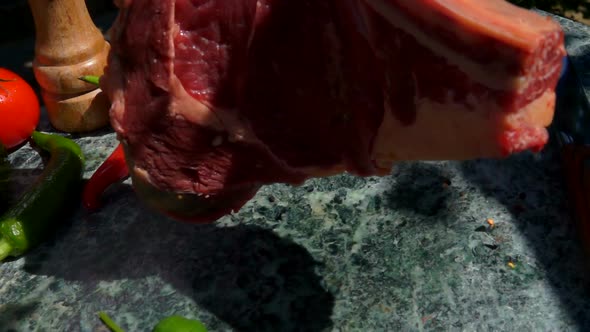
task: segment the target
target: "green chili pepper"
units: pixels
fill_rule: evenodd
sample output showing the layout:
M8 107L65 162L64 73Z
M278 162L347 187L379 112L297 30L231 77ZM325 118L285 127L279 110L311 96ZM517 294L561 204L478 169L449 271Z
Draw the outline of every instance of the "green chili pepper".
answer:
M188 319L178 315L173 315L163 319L158 322L158 324L154 327L153 332L207 332L206 328L200 321L196 320Z
M19 256L36 246L46 239L47 235L63 220L62 214L68 206L69 200L72 196L79 196L81 187L84 162L84 157L78 144L68 138L53 134L46 134L34 131L31 137L34 143L43 150L50 154L50 159L42 173L36 181L0 219L0 262L9 256Z
M10 177L11 169L7 159L7 155L6 151L0 142L0 214L5 211L8 207L10 200Z

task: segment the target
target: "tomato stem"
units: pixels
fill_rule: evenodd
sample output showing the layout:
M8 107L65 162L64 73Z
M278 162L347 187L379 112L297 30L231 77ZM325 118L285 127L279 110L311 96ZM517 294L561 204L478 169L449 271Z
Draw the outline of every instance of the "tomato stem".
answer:
M0 78L0 83L9 82L17 81L17 79L16 78L12 79L4 79ZM8 96L9 92L6 88L1 85L0 86L0 87Z

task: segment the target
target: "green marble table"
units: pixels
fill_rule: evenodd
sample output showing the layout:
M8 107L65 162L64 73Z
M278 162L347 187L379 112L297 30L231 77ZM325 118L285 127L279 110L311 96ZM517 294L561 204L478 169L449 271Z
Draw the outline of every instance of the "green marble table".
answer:
M0 331L107 331L97 317L97 311L106 311L128 331L149 331L161 317L174 313L201 320L213 331L590 331L589 276L566 201L560 166L553 145L538 154L524 153L505 160L479 160L464 162L419 162L398 164L387 177L359 178L345 175L311 180L299 187L276 185L266 187L237 214L223 218L213 225L191 225L174 221L147 210L137 199L127 181L108 190L105 208L92 215L77 207L72 218L51 239L25 257L0 265ZM88 159L85 176L89 177L117 143L110 129L90 135L73 137L80 143ZM15 188L22 190L41 172L41 159L27 145L9 157L16 169ZM562 23L569 35L568 51L580 52L590 33L589 29L563 19ZM30 41L0 47L0 56L17 53L22 60L33 55ZM45 118L39 129L52 131ZM489 228L486 218L495 220L495 228Z

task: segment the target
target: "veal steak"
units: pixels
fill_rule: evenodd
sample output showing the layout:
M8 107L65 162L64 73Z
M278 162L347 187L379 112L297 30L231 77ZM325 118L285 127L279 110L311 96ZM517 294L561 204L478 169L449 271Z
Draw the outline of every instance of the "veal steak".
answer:
M556 86L564 53L562 29L549 19L499 0L119 0L120 13L112 29L110 60L101 84L112 101L111 122L125 149L135 189L149 204L176 218L195 221L210 221L239 208L263 185L278 182L297 185L309 178L347 172L358 176L385 175L397 160L457 160L486 157L501 158L524 150L540 151L549 139L545 128L552 122Z

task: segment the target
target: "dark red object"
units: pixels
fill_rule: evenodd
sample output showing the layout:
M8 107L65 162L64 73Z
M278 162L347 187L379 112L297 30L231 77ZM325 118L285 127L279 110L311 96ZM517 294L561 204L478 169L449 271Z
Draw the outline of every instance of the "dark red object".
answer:
M586 251L590 253L590 146L570 144L563 146L563 165L575 219L577 223L581 238L586 248Z
M129 174L122 146L120 143L112 153L94 173L85 186L83 194L83 204L86 209L93 211L97 209L101 206L101 196L106 189L111 185L127 178Z

